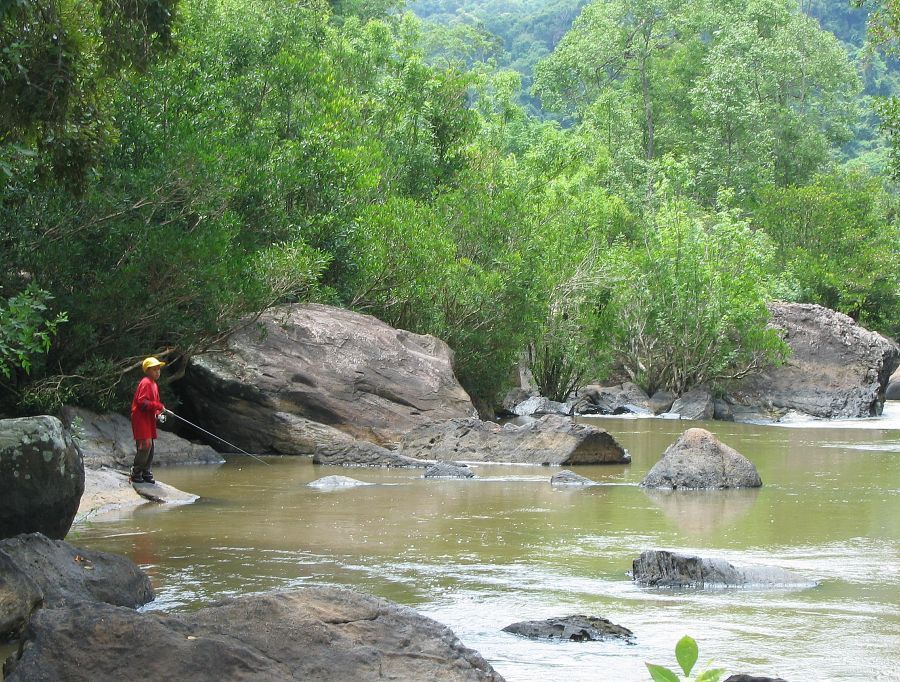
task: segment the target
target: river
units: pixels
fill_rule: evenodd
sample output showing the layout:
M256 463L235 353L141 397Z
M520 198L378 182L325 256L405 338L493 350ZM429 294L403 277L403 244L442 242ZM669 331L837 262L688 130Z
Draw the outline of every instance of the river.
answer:
M266 458L268 465L233 457L226 465L158 468L157 478L202 497L196 504L174 508L146 505L74 526L66 540L76 545L125 554L151 574L158 598L144 609L187 610L221 597L320 583L353 588L405 604L451 627L466 645L479 650L509 682L650 680L644 661L675 667L673 647L682 634L691 634L700 644L700 664L791 680L900 680L900 403L891 403L882 419L775 426L633 418L596 418L590 421L610 431L634 457L630 465L578 467L576 472L608 485L581 489L554 489L548 483L556 468L478 465L476 480L423 480L421 470L341 469L316 466L304 458ZM759 490L662 493L636 487L669 444L690 426L705 426L756 464L765 485ZM776 589L660 590L635 587L626 572L642 549L665 548L747 564L776 565L821 582L817 587L792 591ZM500 631L512 622L575 614L602 616L635 632L635 645L619 642L555 643L530 641ZM326 493L306 486L310 481L337 473L375 485Z

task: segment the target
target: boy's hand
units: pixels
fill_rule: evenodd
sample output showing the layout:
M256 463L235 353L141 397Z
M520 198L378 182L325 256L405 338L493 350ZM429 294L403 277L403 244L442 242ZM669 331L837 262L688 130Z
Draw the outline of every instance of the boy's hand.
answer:
M166 417L165 413L161 413L156 416L156 418L159 424L164 424L166 421Z

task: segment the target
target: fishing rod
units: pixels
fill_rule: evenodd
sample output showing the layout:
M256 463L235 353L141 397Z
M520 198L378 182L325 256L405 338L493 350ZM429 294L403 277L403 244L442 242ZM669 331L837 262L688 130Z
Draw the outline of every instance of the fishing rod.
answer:
M260 458L252 454L245 451L237 446L222 438L178 415L168 409L164 409L163 413L170 415L208 435L211 436L235 449L241 453L254 459L269 467L269 464Z

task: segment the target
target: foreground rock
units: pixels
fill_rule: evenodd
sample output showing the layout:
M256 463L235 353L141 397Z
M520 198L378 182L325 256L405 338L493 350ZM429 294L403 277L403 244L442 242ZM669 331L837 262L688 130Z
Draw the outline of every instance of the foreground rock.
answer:
M0 420L0 528L0 538L12 537L21 533L40 532L52 538L61 539L65 537L74 519L84 487L84 468L81 456L75 444L59 420L48 415L28 418Z
M553 618L540 621L522 621L504 627L503 631L534 639L554 639L574 641L599 641L613 639L622 639L630 642L634 636L631 631L606 619L592 616L575 615L559 618Z
M8 637L17 633L38 607L57 607L82 601L99 601L119 606L134 608L153 600L153 590L148 576L129 560L117 555L80 549L60 540L51 540L40 533L17 536L0 541L0 637Z
M474 415L473 404L452 373L452 351L439 339L395 329L373 317L323 305L297 305L275 307L229 339L226 351L196 356L191 362L183 383L185 396L202 426L251 452L276 452L286 454L314 454L317 443L330 441L335 435L326 429L315 430L315 425L334 429L355 439L381 445L394 445L407 430L431 421Z
M67 609L43 609L33 617L24 635L22 658L13 661L13 669L6 682L56 679L73 681L115 680L188 680L216 682L227 680L283 681L290 680L344 681L409 680L484 681L501 682L503 678L476 652L465 647L448 628L409 609L377 598L334 588L315 587L288 592L231 599L192 613L169 614L157 612L140 613L103 604L82 603Z
M130 419L118 414L101 415L81 408L65 407L62 411L62 419L70 431L83 456L85 466L90 468L111 467L129 468L134 460L135 448ZM155 444L153 466L176 464L220 464L225 461L220 454L208 445L194 443L160 427Z
M759 588L778 587L801 588L817 586L816 582L798 576L778 567L754 566L737 567L725 560L701 558L696 556L684 555L661 550L649 550L641 553L640 557L633 561L632 574L633 580L644 586L655 587L755 587Z
M590 425L578 424L565 417L550 415L521 426L509 424L501 426L493 422L484 422L474 418L451 420L418 428L406 435L400 445L400 453L409 457L445 460L552 465L630 463L630 457L607 431Z
M736 420L777 419L791 410L822 418L853 418L881 415L888 378L900 363L900 346L879 334L864 329L847 316L817 305L777 303L770 304L771 324L783 331L785 341L790 345L793 354L782 367L766 369L758 375L748 377L730 389L727 398L732 405Z
M698 428L688 430L664 452L662 457L640 483L642 487L676 489L715 489L760 487L762 482L754 465L738 452L722 443L711 432Z

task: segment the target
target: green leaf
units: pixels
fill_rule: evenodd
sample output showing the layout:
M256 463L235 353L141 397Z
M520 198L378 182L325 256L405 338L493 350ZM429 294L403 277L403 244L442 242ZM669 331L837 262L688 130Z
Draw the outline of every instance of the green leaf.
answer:
M694 639L686 635L680 639L676 645L675 652L676 658L685 675L689 675L698 658L698 647Z
M678 676L673 672L665 667L649 663L645 663L654 682L679 682Z
M721 676L725 674L725 669L712 669L705 671L697 677L697 682L719 682Z

